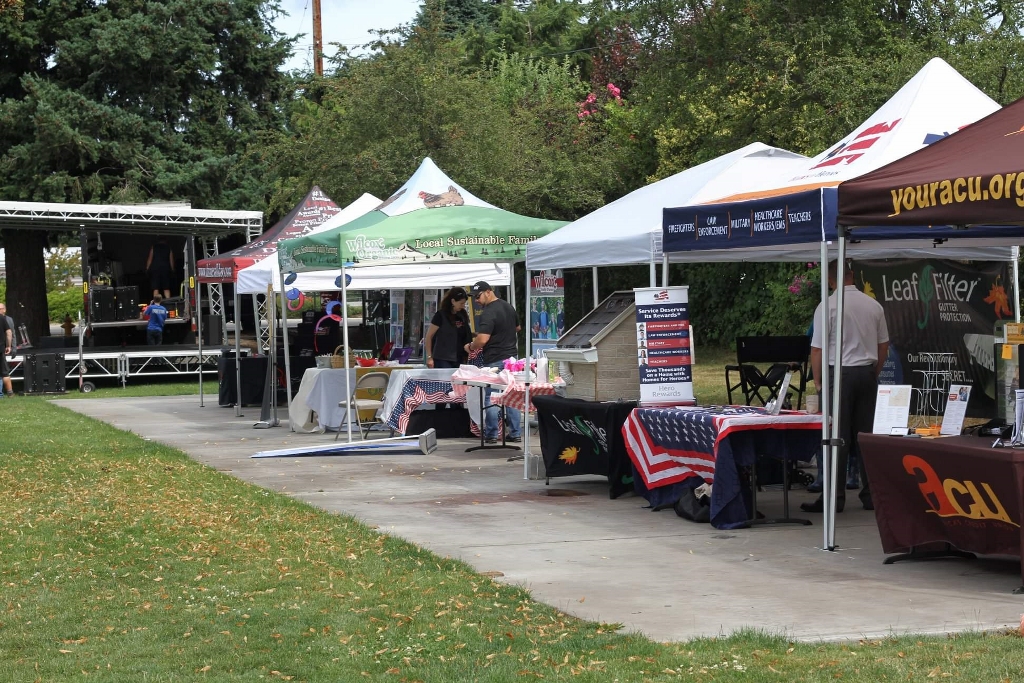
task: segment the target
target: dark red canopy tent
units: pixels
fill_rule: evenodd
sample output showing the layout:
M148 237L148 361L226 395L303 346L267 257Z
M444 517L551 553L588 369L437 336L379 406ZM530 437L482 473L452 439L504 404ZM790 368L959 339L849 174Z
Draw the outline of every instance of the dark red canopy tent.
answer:
M841 225L855 226L914 225L1003 225L1024 223L1024 99L1021 99L927 147L879 169L841 184L838 191L838 220Z
M338 213L341 209L315 185L302 201L297 205L282 219L254 240L232 251L199 261L197 265L199 281L205 283L231 283L236 281L238 271L255 263L275 253L279 240L299 237L307 233Z

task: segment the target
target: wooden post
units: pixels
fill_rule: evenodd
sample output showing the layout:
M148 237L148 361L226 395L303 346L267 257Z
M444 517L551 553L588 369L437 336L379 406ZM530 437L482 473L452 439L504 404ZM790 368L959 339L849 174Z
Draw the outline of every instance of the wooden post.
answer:
M321 4L320 0L313 0L313 13L312 17L313 23L313 44L314 72L316 76L323 77L323 44L321 20Z

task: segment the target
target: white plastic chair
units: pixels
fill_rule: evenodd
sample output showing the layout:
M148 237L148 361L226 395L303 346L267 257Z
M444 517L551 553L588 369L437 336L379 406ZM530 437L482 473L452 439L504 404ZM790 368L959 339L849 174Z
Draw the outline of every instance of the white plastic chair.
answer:
M358 379L348 400L339 401L339 407L345 409L346 420L350 420L354 411L358 423L361 439L365 440L371 427L379 421L375 418L372 422L365 423L361 420L360 411L372 409L379 412L383 407L384 402L383 398L386 392L390 377L389 373L381 372L370 372L363 375ZM379 389L381 393L381 399L357 398L357 393L362 389ZM341 425L339 428L335 440L341 436Z

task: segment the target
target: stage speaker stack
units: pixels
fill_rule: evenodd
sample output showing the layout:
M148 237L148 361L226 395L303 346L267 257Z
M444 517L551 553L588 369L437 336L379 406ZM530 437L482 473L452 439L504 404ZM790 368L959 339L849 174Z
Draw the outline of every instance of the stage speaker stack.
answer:
M219 315L208 315L203 315L202 324L203 344L208 347L221 346L223 342L223 321Z
M90 297L90 306L91 318L93 322L113 322L117 320L116 292L114 288L102 286L95 286L91 288Z
M134 286L115 287L115 317L116 321L134 320L139 318L140 310L138 306L139 303L138 288Z
M24 367L24 391L25 395L41 394L65 393L65 382L66 368L64 354L58 353L37 354L26 355Z

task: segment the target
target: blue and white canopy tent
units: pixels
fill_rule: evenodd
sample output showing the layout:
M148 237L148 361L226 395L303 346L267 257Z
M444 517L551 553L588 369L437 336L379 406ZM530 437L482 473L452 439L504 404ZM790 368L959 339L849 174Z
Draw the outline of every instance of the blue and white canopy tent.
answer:
M905 226L898 228L843 228L837 221L838 185L926 147L998 109L998 105L941 60L933 59L882 107L839 143L809 161L807 167L786 180L749 192L727 196L713 203L663 209L663 250L669 261L820 261L823 269L831 258L838 259L840 283L846 258L935 258L1015 261L1024 230L1016 226L971 227L968 232L949 226ZM836 455L840 430L839 419L829 419L839 400L839 372L834 387L829 386L828 372L822 378L823 445L825 496L824 548L835 550ZM841 287L837 299L836 366L840 368L843 300ZM828 284L822 272L822 306L828 306ZM822 324L823 338L829 339L828 316ZM829 364L829 349L823 349L823 367Z

